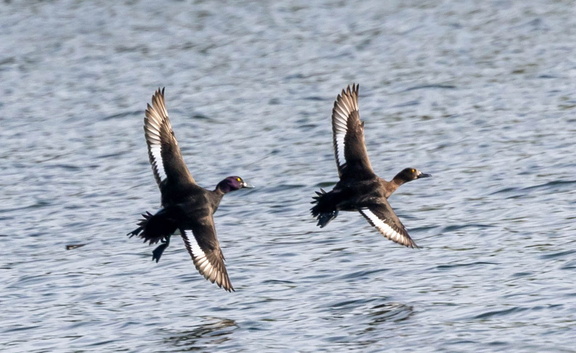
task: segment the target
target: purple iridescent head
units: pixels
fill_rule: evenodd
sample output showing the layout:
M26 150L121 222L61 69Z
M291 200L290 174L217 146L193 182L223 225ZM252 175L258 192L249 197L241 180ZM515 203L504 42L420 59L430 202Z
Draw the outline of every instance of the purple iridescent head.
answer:
M223 180L217 185L216 190L220 190L221 192L226 193L244 188L252 188L252 186L246 183L241 177L237 176L229 176Z

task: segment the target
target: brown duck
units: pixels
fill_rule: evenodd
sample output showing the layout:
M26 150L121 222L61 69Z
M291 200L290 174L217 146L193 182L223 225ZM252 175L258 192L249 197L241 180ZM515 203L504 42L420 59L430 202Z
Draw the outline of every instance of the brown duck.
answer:
M431 176L413 168L405 168L394 177L391 181L387 181L377 176L372 169L365 145L364 134L364 123L360 120L358 104L358 93L359 85L353 84L337 96L332 113L333 142L337 166L340 179L333 189L328 192L321 190L314 199L311 214L318 219L318 226L323 227L338 215L338 211L359 211L371 225L387 238L402 245L413 248L418 246L414 242L388 202L387 198L403 184L410 181Z

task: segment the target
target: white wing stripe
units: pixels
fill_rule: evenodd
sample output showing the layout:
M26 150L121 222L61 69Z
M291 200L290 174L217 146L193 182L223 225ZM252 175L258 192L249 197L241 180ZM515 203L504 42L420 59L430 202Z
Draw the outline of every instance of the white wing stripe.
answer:
M217 270L208 260L206 255L197 242L193 234L191 237L187 235L182 237L187 244L187 247L192 251L192 257L198 268L203 276L213 282L214 282L212 275ZM192 238L192 240L189 239Z
M345 152L344 154L345 148L345 134L336 134L336 144L337 158L337 162L339 166L343 166L346 162L345 157Z
M341 168L346 164L345 153L345 138L348 131L347 125L350 114L355 108L355 104L354 100L350 99L347 94L343 92L338 98L333 110L333 123L335 146L337 165Z
M341 112L335 111L337 115L334 121L334 126L335 144L337 162L338 166L341 167L346 163L345 156L345 138L347 131L347 116L344 116Z
M158 174L160 177L160 181L166 180L167 176L167 175L165 171L161 152L161 145L159 144L151 144L150 147L150 152L154 162L156 165Z
M384 235L391 240L392 240L401 244L406 244L407 242L404 236L400 233L395 230L389 225L379 218L369 209L363 209L359 211L367 217L374 227L375 227Z

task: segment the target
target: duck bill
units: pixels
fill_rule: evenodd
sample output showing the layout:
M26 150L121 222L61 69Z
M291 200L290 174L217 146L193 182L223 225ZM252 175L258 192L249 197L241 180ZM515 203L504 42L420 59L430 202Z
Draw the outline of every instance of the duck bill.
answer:
M241 186L243 188L250 188L248 189L254 188L254 186L248 183L244 182L243 182Z
M430 174L424 173L422 173L417 177L420 178L432 177L432 175Z

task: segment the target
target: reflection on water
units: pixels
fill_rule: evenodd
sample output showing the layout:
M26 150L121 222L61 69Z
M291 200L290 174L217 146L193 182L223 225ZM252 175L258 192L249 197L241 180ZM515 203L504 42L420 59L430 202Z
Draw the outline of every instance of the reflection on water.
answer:
M161 329L161 335L166 336L163 340L164 344L161 349L159 346L159 351L170 350L172 346L179 351L191 351L202 350L209 346L219 346L230 340L230 335L239 327L234 320L202 317L201 320L206 322L201 325L189 329L176 332L173 330L167 331Z
M413 306L396 302L387 302L385 298L379 298L377 299L365 299L349 300L333 304L329 309L331 316L330 320L339 319L350 318L355 322L363 322L367 325L372 327L384 322L396 322L409 319L413 312Z
M324 338L327 342L343 344L349 347L372 347L384 338L393 336L391 333L398 324L411 318L414 314L414 310L413 306L397 302L391 302L384 298L366 299L348 300L336 303L329 309L330 313L329 321L340 328L338 332L347 332L347 335L337 334L335 335L331 333Z
M199 350L210 352L547 352L570 351L576 325L575 159L574 148L576 101L574 97L576 18L572 1L269 1L4 1L0 7L0 247L3 251L0 262L0 352L153 352ZM159 263L151 262L149 251L126 239L138 211L160 203L148 161L141 123L147 102L154 90L165 85L179 143L196 182L210 188L227 175L243 175L257 188L225 198L217 211L217 232L237 293L226 293L199 276L181 242ZM329 188L337 181L329 116L337 93L352 82L360 83L360 105L372 166L378 175L389 176L410 165L435 174L430 183L404 185L389 201L422 249L405 249L379 236L358 214L344 213L325 228L318 228L309 213L311 198L318 187Z
M386 304L380 304L373 307L368 314L372 319L369 324L371 327L369 330L377 328L380 323L387 322L397 322L409 319L412 315L414 311L412 306L399 303L388 303Z

